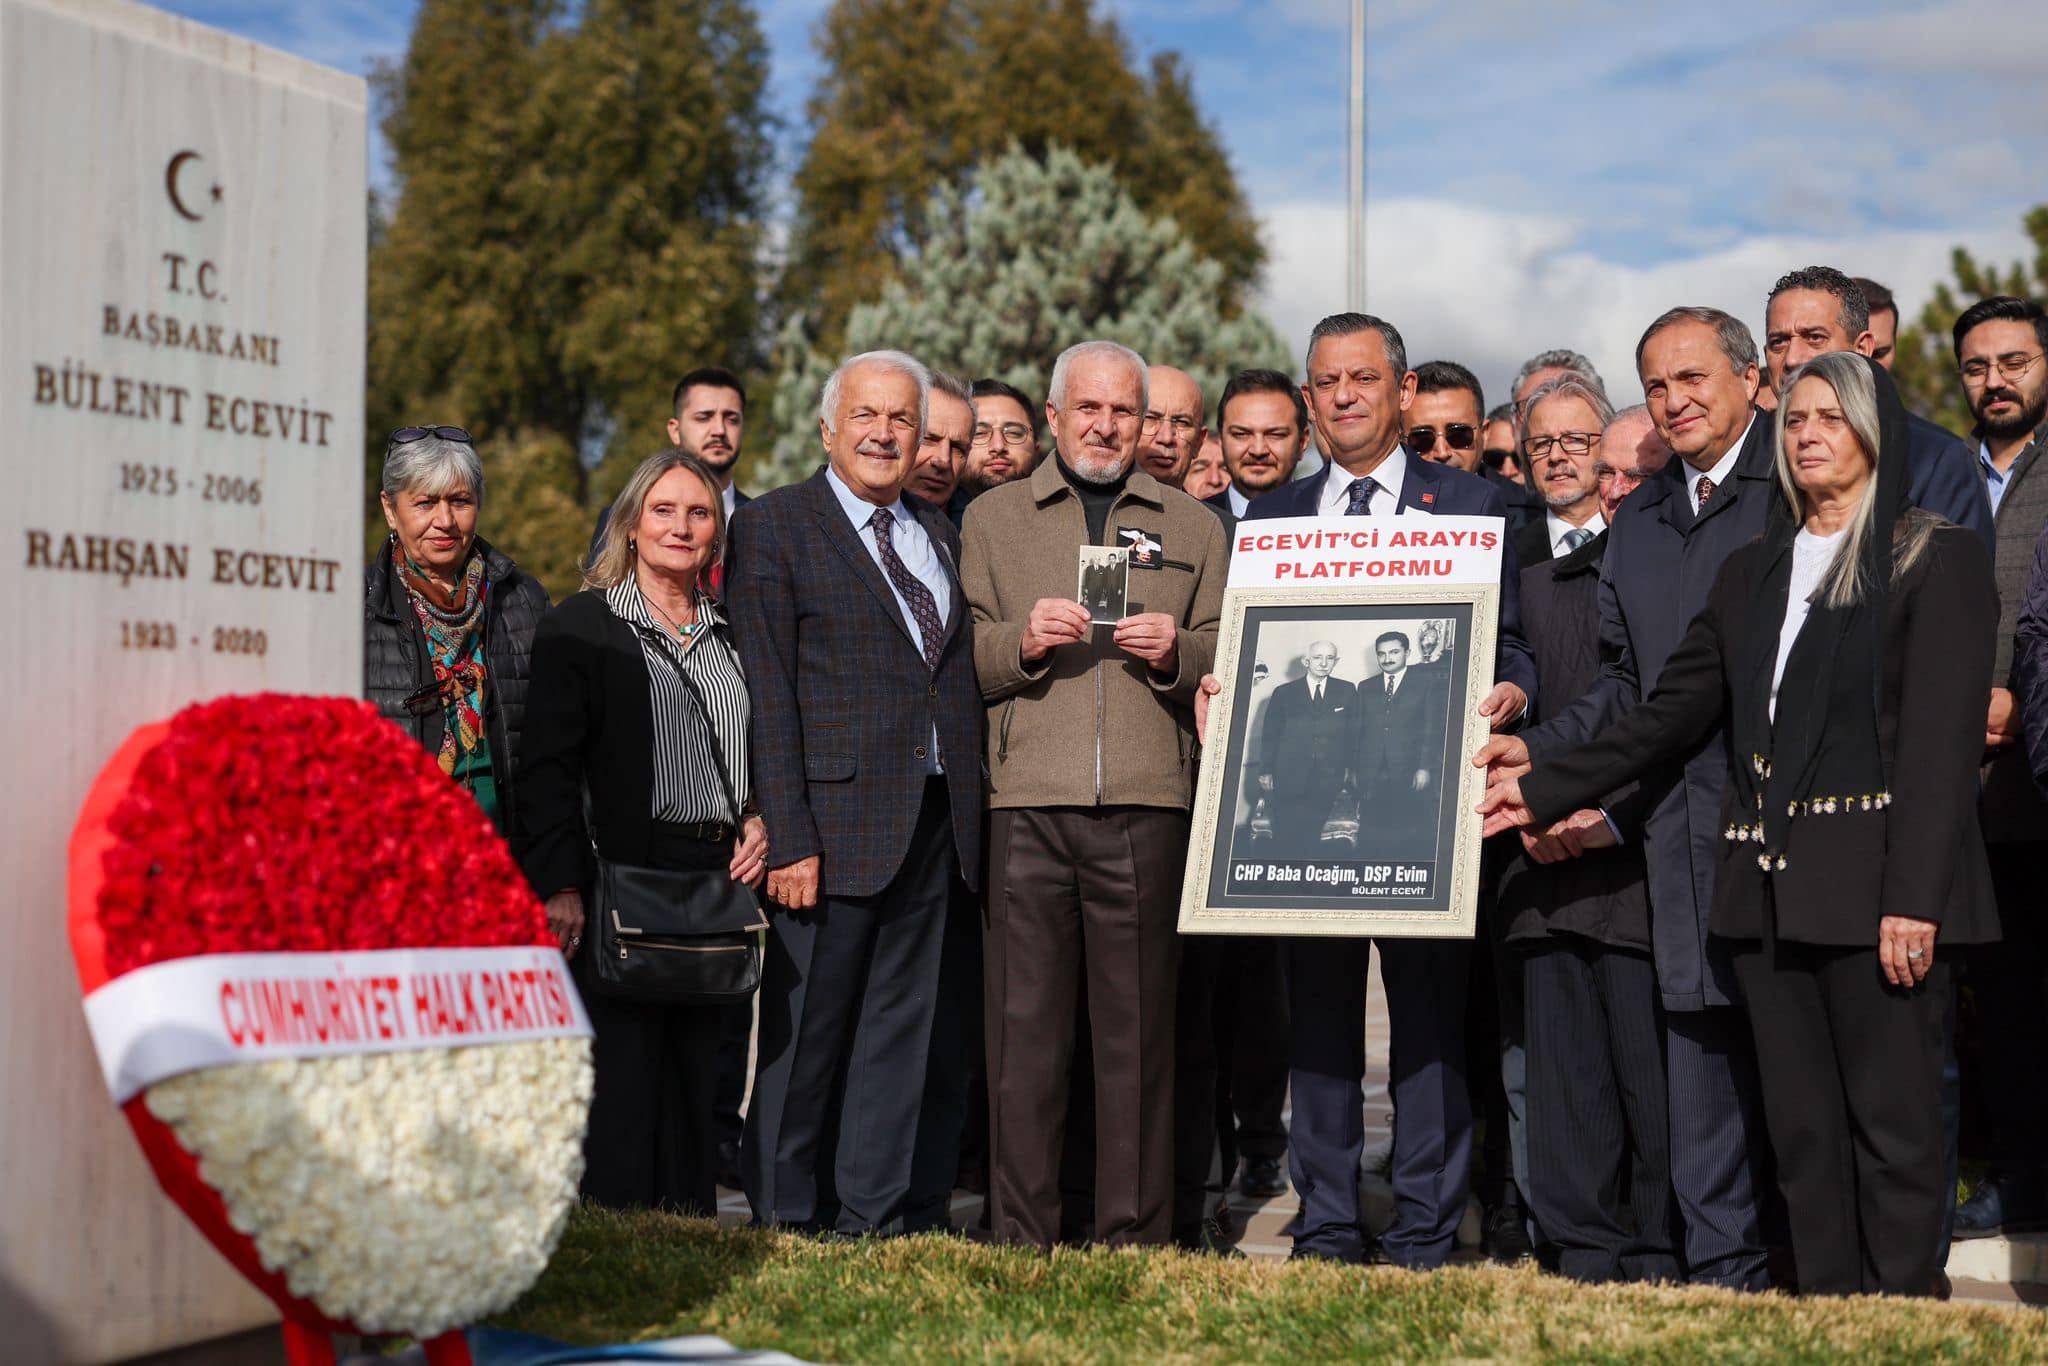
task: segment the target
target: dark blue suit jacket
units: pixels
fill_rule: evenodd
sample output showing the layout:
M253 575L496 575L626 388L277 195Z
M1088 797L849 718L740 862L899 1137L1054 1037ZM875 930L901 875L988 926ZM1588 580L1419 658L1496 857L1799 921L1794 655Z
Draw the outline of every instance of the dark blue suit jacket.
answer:
M1976 454L1950 431L1918 415L1908 413L1908 499L1911 503L1979 534L1988 551L1996 548L1992 511Z
M944 760L961 876L978 887L981 857L984 707L974 671L969 608L958 578L959 535L943 512L909 494L903 499L945 560L952 594L939 668L929 670L885 578L821 472L754 500L734 516L726 565L725 605L752 697L752 774L770 840L770 867L821 854L823 892L850 898L879 894L898 873L911 843L927 779L927 751L936 725Z
M1500 492L1483 479L1451 467L1417 458L1403 446L1394 456L1406 461L1398 510L1441 515L1508 517ZM1513 550L1511 527L1504 525L1501 564L1500 616L1495 681L1516 683L1534 708L1538 689L1533 656L1521 627L1519 604L1519 567ZM1244 521L1281 517L1317 516L1326 474L1291 482L1250 502Z

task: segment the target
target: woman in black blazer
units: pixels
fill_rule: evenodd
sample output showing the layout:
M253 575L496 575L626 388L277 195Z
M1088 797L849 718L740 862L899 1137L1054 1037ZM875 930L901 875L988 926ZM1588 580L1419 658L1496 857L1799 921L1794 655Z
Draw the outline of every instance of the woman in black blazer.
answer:
M583 938L586 893L594 879L593 845L615 863L670 870L723 869L735 880L757 887L765 874L766 832L750 796L746 742L750 709L743 673L716 604L702 584L724 541L723 506L717 483L700 461L677 450L648 458L627 482L585 576L586 589L553 608L536 631L520 779L528 839L522 862L570 961L594 1028L595 1090L585 1144L584 1195L598 1202L715 1215L718 1153L714 1099L723 1006L653 1004L609 999L594 988Z
M1991 567L1979 537L1905 504L1908 419L1887 373L1853 352L1819 356L1790 376L1778 415L1778 475L1791 513L1731 556L1651 696L1591 743L1520 777L1498 777L1481 806L1489 830L1549 823L1678 758L1724 727L1732 758L1712 932L1732 954L1755 1039L1766 1122L1790 1219L1798 1289L1805 1293L1933 1293L1946 1184L1939 1093L1951 965L1938 950L1997 938L1976 806L1976 777L1998 611Z

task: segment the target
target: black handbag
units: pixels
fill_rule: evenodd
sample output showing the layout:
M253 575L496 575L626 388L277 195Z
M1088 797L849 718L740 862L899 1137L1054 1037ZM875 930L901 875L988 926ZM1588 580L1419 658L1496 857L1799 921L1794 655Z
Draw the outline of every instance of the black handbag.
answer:
M596 855L596 885L589 901L592 957L587 969L594 990L609 998L655 1004L714 1005L748 1001L760 985L766 920L753 889L732 880L724 870L663 870L625 864ZM726 802L736 830L743 820L714 724L677 656L675 660L685 690L706 726Z

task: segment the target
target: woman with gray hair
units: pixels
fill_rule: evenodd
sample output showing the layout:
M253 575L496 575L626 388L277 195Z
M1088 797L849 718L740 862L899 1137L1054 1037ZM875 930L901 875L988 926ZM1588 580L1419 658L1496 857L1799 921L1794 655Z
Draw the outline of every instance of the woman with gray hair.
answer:
M1797 1290L1808 1294L1937 1293L1936 1254L1947 1192L1940 1096L1952 948L1998 938L1976 803L1977 768L1999 609L1988 556L1978 536L1907 504L1908 418L1887 372L1848 352L1819 356L1789 376L1777 416L1777 474L1787 512L1725 562L1710 596L1644 702L1583 747L1528 770L1526 748L1513 753L1481 804L1488 830L1546 825L1637 779L1669 783L1674 764L1720 733L1732 752L1711 936L1732 961L1754 1037L1767 1128L1789 1217Z
M388 438L379 499L391 534L365 570L364 696L436 757L442 770L473 794L501 833L512 839L519 831L513 777L521 736L533 635L550 602L543 587L475 533L484 491L483 469L468 432L452 426L408 426Z

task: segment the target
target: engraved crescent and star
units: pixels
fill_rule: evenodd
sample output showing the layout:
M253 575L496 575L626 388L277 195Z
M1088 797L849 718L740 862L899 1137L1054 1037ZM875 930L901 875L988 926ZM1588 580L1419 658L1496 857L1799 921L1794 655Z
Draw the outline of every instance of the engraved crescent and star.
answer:
M173 208L181 217L193 222L201 221L204 213L192 211L180 193L180 173L188 163L202 162L203 158L197 150L183 149L175 152L167 164L165 172L166 192ZM208 200L213 204L223 203L223 189L218 182L209 185Z

